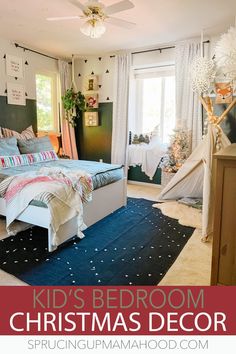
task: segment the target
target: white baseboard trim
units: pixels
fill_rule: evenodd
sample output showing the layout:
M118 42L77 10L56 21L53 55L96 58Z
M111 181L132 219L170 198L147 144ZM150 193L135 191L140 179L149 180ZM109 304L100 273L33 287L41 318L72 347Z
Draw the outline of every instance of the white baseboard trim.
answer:
M161 184L156 184L152 183L142 182L130 180L128 180L127 183L129 184L136 185L147 186L157 188L159 189L162 188Z

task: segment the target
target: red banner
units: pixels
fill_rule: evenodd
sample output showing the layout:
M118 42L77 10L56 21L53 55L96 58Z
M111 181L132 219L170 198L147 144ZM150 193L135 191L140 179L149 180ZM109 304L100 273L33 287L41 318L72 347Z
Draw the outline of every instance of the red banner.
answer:
M235 304L236 294L236 287L95 287L38 287L24 286L22 287L1 287L0 324L0 335L79 335L83 334L90 335L228 335L236 335L236 308Z

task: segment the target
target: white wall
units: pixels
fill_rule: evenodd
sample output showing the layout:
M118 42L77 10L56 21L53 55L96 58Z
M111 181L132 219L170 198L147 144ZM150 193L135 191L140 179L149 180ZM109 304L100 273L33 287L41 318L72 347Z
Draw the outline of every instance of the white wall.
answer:
M0 39L0 95L2 96L6 95L5 91L7 82L17 83L25 85L25 91L28 95L27 98L34 99L36 98L35 73L42 71L58 72L57 65L57 61L40 55L32 52L26 51L20 48L16 48L14 44L4 39ZM28 65L24 65L24 78L16 80L12 77L6 75L6 60L3 58L5 54L9 54L23 58L23 64L27 59Z
M85 88L85 81L87 76L91 75L92 72L98 76L98 81L101 86L98 90L99 102L109 102L113 101L113 94L114 62L114 57L111 58L109 54L104 55L90 56L80 58L75 58L75 82L77 86L78 90L83 91L81 92L86 93ZM110 72L106 73L107 69ZM98 60L100 56L101 60Z
M160 66L174 63L174 49L172 48L173 49L168 49L160 51L153 51L135 54L133 54L132 59L132 66L136 68L151 66Z

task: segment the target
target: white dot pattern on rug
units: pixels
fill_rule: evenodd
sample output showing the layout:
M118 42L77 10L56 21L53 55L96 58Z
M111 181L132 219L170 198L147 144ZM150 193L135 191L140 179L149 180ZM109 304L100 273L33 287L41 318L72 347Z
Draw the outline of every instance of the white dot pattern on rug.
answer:
M24 231L18 235L1 240L0 257L0 265L2 269L33 285L157 285L174 261L194 230L180 225L176 220L163 216L160 210L151 207L153 202L142 199L134 199L130 198L126 206L84 231L86 237L81 240L75 236L52 253L48 252L47 243L47 235L45 230L37 227Z

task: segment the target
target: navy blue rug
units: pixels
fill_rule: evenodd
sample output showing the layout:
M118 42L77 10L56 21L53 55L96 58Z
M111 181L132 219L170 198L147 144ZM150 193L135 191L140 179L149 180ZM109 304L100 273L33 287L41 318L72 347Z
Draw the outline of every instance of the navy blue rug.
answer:
M157 285L173 263L192 234L194 229L190 227L181 226L177 220L164 216L160 210L152 207L153 202L143 199L129 198L127 206L122 208L85 230L86 237L81 240L75 237L63 244L55 251L50 254L47 250L47 230L37 227L22 232L13 237L8 237L0 242L0 268L31 285L52 285L56 286L63 285Z

